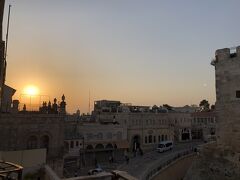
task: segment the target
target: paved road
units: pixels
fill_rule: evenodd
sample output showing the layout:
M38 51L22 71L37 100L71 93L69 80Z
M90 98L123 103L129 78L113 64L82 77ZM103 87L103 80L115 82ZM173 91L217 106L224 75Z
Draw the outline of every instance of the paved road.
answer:
M139 156L130 158L129 164L127 166L126 162L121 162L109 164L108 162L106 163L102 163L100 164L103 170L109 172L116 169L128 172L129 174L139 178L147 169L146 167L150 167L150 166L158 161L166 162L168 160L177 153L178 153L185 150L200 144L203 142L190 142L188 143L182 143L174 145L174 146L173 150L167 152L161 153L156 152L158 151L153 151L146 153L142 156L138 155ZM79 169L80 168L74 167L76 168L70 168L66 169L66 173L67 177L73 177L77 171L77 176L87 175L87 173L90 169L94 169L96 167L87 167Z
M126 163L119 166L118 165L118 170L126 171L127 172L131 175L138 178L138 179L145 173L147 169L157 162L165 162L172 158L175 155L188 149L191 149L191 147L194 147L200 144L202 144L202 142L188 142L190 143L186 143L176 144L173 149L173 150L162 153L158 153L157 151L152 151L147 153L142 156L138 156L130 159L129 164L126 164Z

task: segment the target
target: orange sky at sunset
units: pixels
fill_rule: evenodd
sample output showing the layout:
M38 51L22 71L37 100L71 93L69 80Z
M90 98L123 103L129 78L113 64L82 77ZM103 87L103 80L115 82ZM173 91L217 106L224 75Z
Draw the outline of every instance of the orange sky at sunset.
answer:
M7 60L8 64L6 84L11 86L17 90L14 98L19 99L24 92L24 88L29 85L33 85L39 88L39 94L49 96L52 102L55 97L60 101L62 94L65 94L68 112L75 112L78 108L83 112L88 112L89 89L91 93L91 105L93 101L103 99L116 100L137 105L155 105L169 104L173 106L182 106L188 104L198 104L203 99L208 99L212 105L215 101L215 90L214 67L209 64L214 54L216 49L233 46L240 43L235 39L240 34L237 30L227 34L228 26L238 30L236 23L230 19L237 16L237 12L229 10L237 6L231 3L225 4L219 3L215 9L216 3L204 2L190 3L186 6L176 1L174 7L169 1L140 1L121 1L117 2L111 1L72 1L38 1L16 1L6 0L6 7L11 1L12 9L9 37L9 43ZM221 15L216 13L220 9L225 9ZM221 22L221 18L226 18L230 21ZM5 16L4 29L6 29L6 14ZM202 15L203 9L206 14Z

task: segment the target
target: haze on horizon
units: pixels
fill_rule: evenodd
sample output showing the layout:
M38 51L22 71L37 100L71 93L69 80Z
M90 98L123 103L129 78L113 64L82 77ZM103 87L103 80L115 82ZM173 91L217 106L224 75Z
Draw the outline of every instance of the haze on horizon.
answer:
M6 84L11 86L17 90L15 98L19 98L25 87L32 84L38 87L40 94L49 95L52 101L55 96L60 100L61 95L65 93L67 104L67 110L74 113L79 107L82 112L88 112L89 88L91 92L91 105L93 101L103 99L118 100L139 105L159 105L167 103L173 106L180 106L188 104L198 104L203 99L208 99L211 104L215 102L214 66L209 65L216 49L240 45L239 34L240 24L235 21L236 17L240 17L239 5L240 1L235 0L191 1L161 1L123 0L119 1L101 0L84 0L78 1L56 0L50 1L24 0L20 1L6 0L5 5L5 22L3 26L6 30L7 5L11 3L12 7L9 38L7 75Z

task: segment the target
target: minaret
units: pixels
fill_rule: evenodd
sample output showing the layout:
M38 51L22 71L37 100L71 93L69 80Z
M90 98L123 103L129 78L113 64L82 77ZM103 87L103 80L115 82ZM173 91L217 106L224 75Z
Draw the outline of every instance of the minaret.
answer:
M60 102L59 111L59 113L62 114L66 114L66 106L65 97L63 93L61 104Z

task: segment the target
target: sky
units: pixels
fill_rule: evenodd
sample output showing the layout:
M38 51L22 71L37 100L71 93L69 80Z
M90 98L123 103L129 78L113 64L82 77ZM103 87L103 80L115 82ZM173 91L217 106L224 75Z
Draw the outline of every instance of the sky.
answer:
M52 100L56 97L59 101L65 93L68 112L75 112L78 108L83 113L89 112L89 90L90 92L90 105L92 110L94 101L104 99L115 100L136 105L155 105L169 104L173 106L182 106L188 104L198 104L203 99L207 99L211 104L215 102L215 80L214 67L209 64L214 56L216 49L240 45L239 32L240 26L238 22L240 1L236 0L185 0L181 1L177 0L78 0L20 0L6 0L5 19L3 26L6 30L7 5L12 4L7 61L8 62L6 83L17 90L14 99L23 99L24 88L29 85L38 86L40 95L45 95Z

